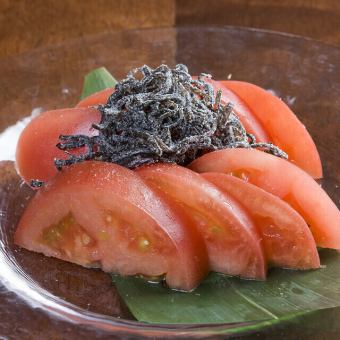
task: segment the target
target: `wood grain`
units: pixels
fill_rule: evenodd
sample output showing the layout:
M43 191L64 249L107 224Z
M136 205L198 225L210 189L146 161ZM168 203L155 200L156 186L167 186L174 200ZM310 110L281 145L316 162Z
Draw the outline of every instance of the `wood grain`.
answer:
M52 46L69 39L126 28L127 29L155 27L172 27L175 22L175 4L173 0L91 0L19 0L15 1L9 0L0 0L0 57L23 52L42 46Z
M300 35L316 39L330 43L340 45L340 1L336 0L227 0L177 0L176 17L176 25L229 25L244 26L267 29Z
M228 25L245 26L268 29L301 35L340 45L340 1L335 0L209 0L104 0L0 0L0 57L11 55L28 51L39 47L52 46L75 38L122 29L157 27L173 27L177 25Z

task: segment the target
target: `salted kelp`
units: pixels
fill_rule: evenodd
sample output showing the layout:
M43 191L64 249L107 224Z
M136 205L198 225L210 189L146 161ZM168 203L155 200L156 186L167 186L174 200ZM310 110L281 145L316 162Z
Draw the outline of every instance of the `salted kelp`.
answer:
M98 106L101 113L101 122L92 126L98 130L98 135L92 137L77 135L60 136L61 141L57 146L68 153L69 158L65 160L56 160L55 163L59 170L64 166L87 160L97 160L113 162L129 168L134 168L141 165L157 162L170 162L185 165L206 152L226 148L260 148L265 151L281 157L288 157L285 153L272 144L262 143L257 143L254 136L247 133L233 109L232 103L221 103L221 92L214 93L213 87L208 81L211 76L203 73L196 79L192 78L185 65L179 64L173 70L164 64L154 69L145 65L130 72L126 79L116 84L114 93L109 97L107 104ZM85 146L86 150L82 155L72 155L67 151Z

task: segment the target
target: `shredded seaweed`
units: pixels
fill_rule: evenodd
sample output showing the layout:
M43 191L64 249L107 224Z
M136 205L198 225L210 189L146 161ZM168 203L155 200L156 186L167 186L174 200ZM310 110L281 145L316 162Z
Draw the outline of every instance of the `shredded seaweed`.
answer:
M39 188L43 186L44 184L44 182L40 180L32 179L30 182L30 186L33 188Z
M60 143L56 146L68 154L69 158L65 160L59 159L54 162L58 168L87 160L97 160L113 162L129 168L133 168L146 164L157 162L168 162L186 165L199 156L207 152L225 148L257 148L280 157L287 158L286 154L272 143L257 143L255 137L247 133L233 109L232 103L225 104L221 102L221 90L215 94L212 86L207 80L212 77L208 74L201 74L196 80L191 77L185 65L179 64L172 70L165 64L153 69L145 65L130 72L124 80L115 85L115 90L105 105L101 105L97 107L101 114L101 122L92 126L99 131L97 136L90 137L82 135L60 135ZM79 155L73 155L68 151L85 146L86 151Z

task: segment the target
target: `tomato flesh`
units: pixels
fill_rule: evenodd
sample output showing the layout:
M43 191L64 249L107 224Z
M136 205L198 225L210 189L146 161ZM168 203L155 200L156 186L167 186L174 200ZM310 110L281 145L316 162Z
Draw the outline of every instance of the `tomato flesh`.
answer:
M149 166L138 168L137 173L150 185L164 191L164 193L183 205L196 221L197 229L205 239L210 261L210 268L215 271L233 275L238 275L248 278L264 279L266 274L266 264L261 245L261 241L253 222L240 204L230 196L222 192L203 178L189 169L175 165L165 164L154 164Z
M320 262L315 242L311 232L303 218L291 207L287 203L275 196L253 185L233 176L220 173L205 173L201 175L222 190L231 195L241 203L247 209L257 226L263 239L263 246L266 258L271 266L281 267L295 269L308 269L320 267Z
M285 103L277 97L265 90L253 84L240 81L221 81L219 83L225 95L224 99L228 98L230 92L237 96L241 105L236 102L236 108L244 112L241 107L242 105L247 108L263 127L268 135L270 141L286 152L289 156L289 160L307 172L314 178L322 178L322 167L319 154L313 140L305 127ZM259 137L259 141L267 141Z
M96 135L99 132L93 128L91 124L100 122L100 114L96 109L90 108L84 108L78 109L72 108L70 109L63 109L43 112L32 120L25 128L21 134L18 143L16 151L16 166L19 173L28 184L32 179L36 180L47 181L57 174L57 170L54 163L54 159L65 159L69 157L55 146L59 141L59 136L63 135L80 134L90 136ZM84 147L73 153L80 153L84 151Z
M181 208L166 198L163 194L151 189L132 171L111 163L89 161L74 165L62 171L48 184L37 192L22 216L15 234L15 243L25 248L85 266L100 266L104 271L117 273L123 275L142 275L148 277L160 277L164 275L169 287L186 291L194 289L208 273L208 257L204 242L196 230L194 223Z
M279 197L291 205L305 220L311 229L313 235L317 245L321 247L328 248L340 249L340 212L336 206L321 187L314 181L312 177L295 165L285 160L258 150L250 149L242 149L225 149L209 153L197 159L190 164L191 169L200 173L205 172L219 172L233 175L249 182Z
M114 88L108 88L101 91L99 91L81 100L76 106L78 108L82 108L86 107L95 106L102 104L106 104L110 95L114 92Z

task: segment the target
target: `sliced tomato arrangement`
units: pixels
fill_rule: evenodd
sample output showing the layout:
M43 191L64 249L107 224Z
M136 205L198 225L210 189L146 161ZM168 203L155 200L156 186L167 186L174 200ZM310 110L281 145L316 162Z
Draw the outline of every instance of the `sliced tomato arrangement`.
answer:
M268 92L252 84L243 82L207 80L218 90L222 90L222 101L234 103L234 108L247 132L252 133L259 142L273 142L289 155L290 162L261 151L252 149L226 149L207 153L193 161L187 168L172 164L158 163L141 167L133 171L112 163L89 161L72 165L57 172L54 159L66 159L67 155L56 147L60 135L77 135L94 136L99 132L91 126L101 121L101 114L94 106L106 103L114 88L107 88L80 101L75 108L47 111L35 118L22 132L17 146L16 166L24 181L38 180L46 182L31 200L20 221L15 234L15 243L24 248L88 267L101 267L104 271L127 275L141 275L148 278L164 278L171 288L187 291L193 290L210 271L254 279L265 279L268 266L296 269L313 269L321 267L316 246L340 250L340 211L313 178L322 178L322 169L319 155L312 139L303 125L285 103ZM80 154L83 148L71 153Z
M23 179L29 183L32 179L35 180L47 181L53 178L57 172L54 162L55 158L63 159L67 158L66 154L55 146L59 141L59 135L79 134L89 136L97 135L98 131L93 128L92 124L100 122L100 114L95 108L70 108L64 109L48 111L42 113L33 119L26 127L21 134L18 143L16 151L16 166L19 173ZM80 149L74 153L80 153L84 150Z
M259 235L253 222L247 213L237 201L227 194L222 192L203 178L190 170L176 165L162 164L156 164L139 168L137 172L146 183L161 190L185 207L196 220L196 226L199 232L205 238L210 261L210 266L212 270L232 275L239 275L243 277L262 279L266 276L266 265Z
M305 172L293 164L285 160L258 150L250 149L242 149L225 149L209 153L193 161L189 168L200 173L205 172L219 172L232 175L238 177L263 189L281 198L291 205L305 220L311 229L317 245L321 247L328 248L340 249L340 213L336 206L322 188Z
M169 286L176 289L193 290L208 272L208 260L205 246L193 223L177 205L172 203L163 195L151 189L132 171L111 163L89 161L75 165L61 172L50 184L38 191L24 212L15 234L15 242L22 247L86 266L101 266L103 270L124 275L133 275L142 274L147 277L164 276Z
M301 216L290 206L286 202L254 185L233 176L220 173L203 173L203 177L236 199L245 207L257 226L263 239L263 246L267 261L270 265L278 267L297 269L308 269L320 267L320 262L314 238L308 226Z
M221 81L217 82L211 81L215 89L222 89L222 100L226 102L230 102L234 103L236 112L248 132L252 133L256 136L258 141L265 142L272 142L288 154L289 160L310 174L314 178L322 178L322 167L319 154L314 142L305 127L285 103L277 97L261 88L253 84L240 81Z

